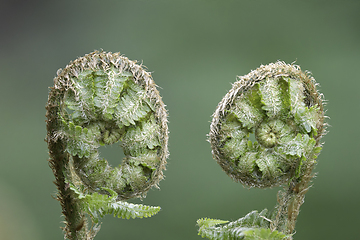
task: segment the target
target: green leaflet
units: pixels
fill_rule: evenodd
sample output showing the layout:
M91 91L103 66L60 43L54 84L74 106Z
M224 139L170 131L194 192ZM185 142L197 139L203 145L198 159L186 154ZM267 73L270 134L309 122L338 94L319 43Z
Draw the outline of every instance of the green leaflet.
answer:
M248 151L248 142L246 138L249 134L247 132L242 130L242 126L240 125L238 121L228 121L223 124L222 130L221 128L222 135L220 135L225 137L221 139L223 144L224 144L223 149L224 153L233 161L234 161L240 157L247 151Z
M278 160L278 156L273 153L268 153L268 151L262 151L258 156L258 157L255 161L261 173L262 180L276 181L274 180L277 180L273 178L275 178L282 175L284 173L280 170Z
M157 146L160 146L159 135L159 127L155 124L155 119L151 116L148 121L141 122L139 125L129 128L127 132L123 137L122 142L123 140L123 145L125 149L125 154L128 154L134 157L147 152L151 149L153 149Z
M242 232L244 235L244 239L249 240L280 240L285 239L289 236L287 236L281 232L274 230L276 231L272 231L269 229L259 228L256 228L252 229L245 230Z
M157 155L156 150L153 150L144 155L141 155L134 157L129 156L129 157L124 160L125 161L130 163L128 164L132 164L137 166L142 165L140 166L146 167L152 170L156 170L160 163L160 160L158 156Z
M74 87L73 93L69 92L70 99L65 98L65 101L73 101L72 105L77 107L73 109L74 111L74 115L78 118L74 121L84 122L89 121L97 118L97 114L95 113L94 102L94 97L96 89L95 88L93 78L93 71L89 70L86 70L79 73L78 77L71 78L72 83Z
M279 240L284 239L289 236L277 231L272 231L268 228L270 223L266 217L267 209L265 209L259 213L257 211L253 211L248 214L244 217L232 222L221 220L204 218L206 219L199 219L197 222L199 229L198 235L200 235L204 238L205 237L212 240L230 240L245 239L243 240L268 239Z
M129 88L126 93L122 97L119 103L116 107L117 111L115 115L117 120L118 125L126 125L124 126L134 125L136 120L138 121L149 113L153 108L151 103L146 99L146 95L144 91L135 87L135 84L130 82L129 84Z
M89 157L92 151L96 150L99 145L96 140L100 135L100 130L98 127L94 126L89 129L87 128L83 128L80 126L76 125L72 122L67 123L64 119L62 119L63 129L64 133L68 140L68 142L66 150L73 156L78 155L80 158L85 157Z
M119 69L112 67L106 72L98 71L94 74L94 87L98 90L95 92L94 103L95 107L99 108L103 112L103 116L107 119L111 120L115 111L114 109L119 103L120 95L123 89L126 82L130 76L130 74L125 74L125 72L120 73Z
M108 214L112 214L117 217L125 219L134 218L145 218L150 217L156 214L160 211L160 207L156 207L139 204L128 203L124 201L116 201L117 197L117 193L110 189L104 188L102 189L109 192L110 196L104 194L100 194L96 192L91 194L87 194L82 192L78 189L72 184L70 184L70 188L77 194L83 211L87 212L91 217L94 223L98 223L101 218Z
M256 105L255 108L247 98L243 98L236 101L234 107L231 111L238 119L241 122L244 127L250 130L251 129L263 118L263 115L261 110L256 108Z
M305 134L303 135L299 133L295 138L290 141L289 141L278 146L275 148L281 153L287 155L300 157L305 156L303 157L308 157L309 155L314 149L316 142L314 139Z
M207 228L215 226L215 225L228 223L230 221L226 221L217 219L204 218L200 218L202 219L197 220L197 225L201 228Z
M262 109L266 111L267 116L270 118L274 118L282 111L284 107L284 103L282 102L282 98L284 94L281 91L280 84L278 79L270 78L266 78L265 80L259 83L259 88L261 99L262 105L263 103Z
M305 103L303 102L304 98L305 97L303 93L304 91L304 87L302 83L294 79L287 77L289 78L282 78L289 83L289 92L291 107L290 111L291 111L293 115L301 109L304 109L305 107Z
M314 133L314 135L317 135L316 121L317 122L319 117L318 114L318 108L317 108L314 106L310 107L312 108L299 108L294 117L296 123L298 123L303 131L304 132L311 133L312 130Z

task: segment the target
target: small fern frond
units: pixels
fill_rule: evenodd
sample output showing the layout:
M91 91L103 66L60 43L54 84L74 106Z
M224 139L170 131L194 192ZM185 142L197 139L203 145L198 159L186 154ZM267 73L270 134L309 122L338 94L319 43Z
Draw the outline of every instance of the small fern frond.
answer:
M146 205L129 203L124 201L116 201L117 197L118 196L116 192L110 189L104 188L103 189L111 194L111 196L100 194L96 192L89 194L83 193L72 184L70 184L70 189L74 191L78 196L79 201L80 199L81 205L83 210L88 213L94 222L94 223L98 223L101 218L108 214L112 214L117 217L125 219L136 218L145 218L150 217L156 214L160 211L160 207L156 206L148 206Z
M253 229L249 229L242 232L244 235L244 239L249 240L280 240L285 239L290 236L288 236L283 233L276 230L274 231L269 230L271 229L259 228L255 228Z
M206 219L200 219L196 222L199 227L199 232L197 233L203 237L208 238L212 240L233 240L240 239L253 240L270 239L279 240L289 237L284 234L275 230L274 232L269 229L270 224L270 220L266 217L267 209L265 209L259 213L257 211L253 211L248 214L244 217L232 222L222 220L212 219L204 218Z
M270 225L270 220L267 218L266 218L268 210L266 208L259 213L256 210L249 213L244 217L237 220L233 222L230 222L228 225L229 228L242 227L250 227L248 228L257 227L268 228Z
M119 201L115 203L112 203L110 208L108 210L108 214L113 214L119 218L127 219L131 218L135 219L136 218L145 218L150 217L156 214L160 211L161 208L157 206L150 206L139 204L135 204L122 201Z
M206 218L202 218L198 220L197 221L197 225L201 228L205 228L215 226L215 225L228 223L230 221L215 219Z
M222 239L220 238L216 238L222 233L220 232L213 231L213 229L217 229L220 227L213 227L220 224L225 224L229 222L230 221L215 219L206 218L202 218L197 220L197 224L199 227L198 235L201 235L201 237L206 237L210 239Z

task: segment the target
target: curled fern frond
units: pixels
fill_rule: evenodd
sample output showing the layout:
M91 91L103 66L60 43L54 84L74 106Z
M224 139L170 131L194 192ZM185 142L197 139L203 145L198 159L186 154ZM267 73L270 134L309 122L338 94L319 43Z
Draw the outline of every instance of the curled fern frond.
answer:
M102 52L95 51L77 59L64 68L59 70L54 80L54 87L50 88L47 106L47 140L50 157L49 162L55 176L55 182L59 191L58 198L61 204L66 221L65 232L67 238L74 239L91 239L94 234L86 232L86 223L84 219L83 204L89 204L90 214L102 216L107 213L112 213L121 217L145 217L150 216L157 210L150 208L118 202L136 197L144 197L150 188L157 185L163 177L163 173L168 155L168 138L167 115L163 101L150 74L139 65L118 53ZM119 166L110 166L106 159L101 158L98 150L101 145L120 144L124 152L125 157ZM82 200L80 195L73 190L78 189L87 193ZM73 188L68 187L71 183Z
M300 207L304 201L305 194L309 188L309 183L314 175L312 171L317 162L316 160L322 148L321 138L325 135L323 96L317 89L317 83L310 73L301 71L299 66L278 61L267 65L263 65L244 76L240 76L229 91L219 103L213 115L209 136L213 157L230 178L250 188L254 187L261 188L283 186L286 190L278 192L278 204L271 216L259 218L258 214L253 212L235 222L231 222L223 226L210 226L199 230L200 234L211 239L253 239L282 239L285 233L287 239L291 239ZM255 221L251 220L253 215Z
M309 74L301 71L300 67L286 64L282 62L277 62L268 65L262 66L246 75L239 77L232 87L219 104L214 114L209 135L213 156L225 172L233 179L249 187L274 187L286 183L291 179L305 174L308 165L315 165L315 160L321 148L320 140L324 133L324 113L321 94L317 91L315 79ZM256 141L252 141L250 137L253 133Z

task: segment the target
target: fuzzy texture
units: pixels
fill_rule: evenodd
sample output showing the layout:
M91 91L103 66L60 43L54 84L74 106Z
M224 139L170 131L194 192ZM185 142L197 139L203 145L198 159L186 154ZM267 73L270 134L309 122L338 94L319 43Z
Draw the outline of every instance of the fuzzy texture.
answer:
M316 159L322 148L321 139L326 132L326 123L324 123L323 95L316 90L317 84L309 72L302 72L299 66L279 62L263 65L244 76L238 77L231 90L226 94L217 107L210 127L209 140L211 144L213 157L225 172L234 180L249 188L254 187L261 188L283 186L285 190L279 190L277 198L278 204L265 219L268 224L264 227L256 224L244 224L242 220L228 223L220 227L200 225L199 234L212 239L276 239L284 239L291 240L295 230L295 225L300 207L304 202L305 194L310 187L311 179L315 176L312 172L316 164ZM253 229L251 233L246 230ZM235 229L231 228L236 225Z
M211 125L210 140L213 156L226 173L233 179L249 187L272 187L281 185L296 177L300 177L306 170L306 163L312 164L321 149L321 144L320 140L324 133L324 114L321 94L317 93L315 79L308 73L302 72L298 66L286 64L282 62L277 62L268 65L262 66L246 75L238 78L231 89L222 100L215 111ZM249 138L250 134L254 134L256 141L252 142Z
M59 69L50 92L47 105L47 141L49 149L50 158L49 162L55 176L55 182L59 191L58 198L61 203L66 220L65 232L67 237L73 239L91 239L94 234L89 232L79 233L84 224L84 214L81 210L82 206L77 194L71 190L70 185L77 189L81 189L88 194L94 193L112 196L109 191L116 193L116 200L124 200L136 197L144 197L149 189L163 179L163 173L168 155L168 138L167 115L164 105L151 75L140 66L119 53L101 52L96 51L74 60L63 69ZM118 167L111 167L105 159L99 157L98 148L102 145L116 143L120 142L126 156Z

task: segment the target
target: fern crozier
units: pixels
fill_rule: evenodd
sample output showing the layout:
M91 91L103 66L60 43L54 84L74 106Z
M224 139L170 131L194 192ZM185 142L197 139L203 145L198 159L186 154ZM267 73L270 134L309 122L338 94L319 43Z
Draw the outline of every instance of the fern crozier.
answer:
M163 101L150 74L139 65L118 53L102 52L95 51L77 59L59 71L49 94L47 106L47 141L49 149L50 158L49 162L55 176L55 182L59 191L58 198L62 206L66 222L65 231L67 239L91 239L95 236L95 232L84 230L86 225L85 212L89 213L95 223L99 220L97 216L112 212L119 216L123 216L121 211L130 205L120 202L135 197L144 197L146 193L152 186L156 186L163 177L163 173L168 155L168 138L167 115ZM124 160L119 159L119 166L111 167L105 158L101 158L98 150L101 145L120 143L125 155ZM139 205L127 216L146 217L156 213L159 209L147 213L141 204ZM135 214L137 207L141 214Z
M297 65L288 65L282 62L277 62L259 68L244 76L240 77L219 104L213 116L213 120L211 124L210 139L213 156L226 173L233 179L249 187L272 187L281 185L293 178L298 178L305 173L305 163L312 164L321 149L321 144L320 140L324 133L322 95L315 90L315 81L309 73L303 73ZM250 134L254 134L256 141L250 141Z
M316 89L317 84L309 72L302 72L299 66L286 64L279 61L258 68L246 75L239 77L230 90L219 103L215 111L210 128L209 138L214 158L225 172L234 180L249 188L254 187L261 188L283 186L285 190L278 192L278 204L272 212L265 215L267 211L263 210L260 214L254 211L236 221L225 223L220 220L198 220L199 234L210 239L284 239L291 240L294 233L295 225L300 206L304 203L305 194L308 190L310 181L314 175L312 171L316 163L316 159L322 148L321 139L325 132L323 97Z

